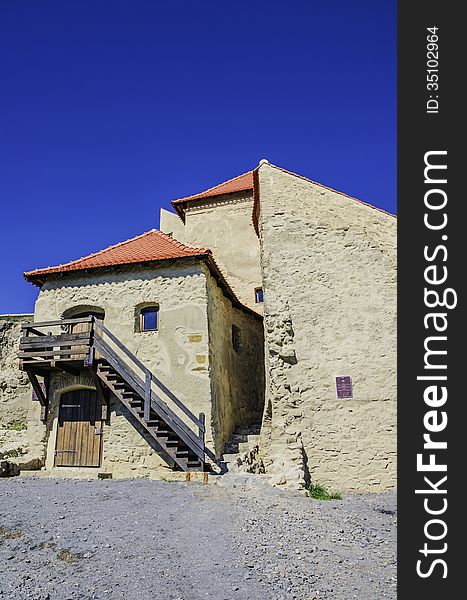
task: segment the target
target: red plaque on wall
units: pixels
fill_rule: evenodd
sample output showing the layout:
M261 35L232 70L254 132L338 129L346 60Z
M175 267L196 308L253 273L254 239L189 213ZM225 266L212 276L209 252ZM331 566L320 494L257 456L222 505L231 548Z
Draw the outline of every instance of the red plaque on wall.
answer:
M336 378L336 382L337 398L353 398L352 380L350 376L341 376Z

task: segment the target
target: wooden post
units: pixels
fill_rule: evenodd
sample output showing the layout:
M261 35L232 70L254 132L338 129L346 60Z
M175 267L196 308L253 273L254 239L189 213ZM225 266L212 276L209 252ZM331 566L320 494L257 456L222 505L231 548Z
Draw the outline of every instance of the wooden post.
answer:
M91 371L96 388L97 393L101 402L102 408L102 420L106 422L106 424L110 424L110 402L109 389L103 385L102 381L97 374L94 367Z
M151 395L151 373L148 371L146 371L145 389L144 406L144 420L149 422L150 418Z
M40 385L36 375L28 370L27 374L41 406L41 420L45 421L47 417L48 405L48 397L46 397Z
M43 376L43 381L45 389L45 393L46 405L45 407L41 407L41 419L45 422L46 422L48 414L49 407L49 403L50 377L50 371Z
M84 360L84 367L92 367L94 363L95 353L95 349L93 344L94 326L94 321L92 316L89 326L89 345L87 353Z
M94 356L95 350L94 346L89 346L87 353L84 360L84 366L87 367L92 367L94 362Z
M205 447L205 414L200 412L199 416L199 420L202 426L203 427L199 427L199 435L201 446L202 447L204 453ZM204 464L205 466L204 457L203 459L202 466L202 470L204 470Z

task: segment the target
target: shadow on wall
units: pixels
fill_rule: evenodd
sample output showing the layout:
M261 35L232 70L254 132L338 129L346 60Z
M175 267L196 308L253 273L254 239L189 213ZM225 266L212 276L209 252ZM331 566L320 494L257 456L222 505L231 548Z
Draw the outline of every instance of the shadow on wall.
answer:
M105 315L105 311L101 307L90 305L80 305L71 307L63 312L62 317L64 319L83 318L87 316L94 316L100 320L104 321Z

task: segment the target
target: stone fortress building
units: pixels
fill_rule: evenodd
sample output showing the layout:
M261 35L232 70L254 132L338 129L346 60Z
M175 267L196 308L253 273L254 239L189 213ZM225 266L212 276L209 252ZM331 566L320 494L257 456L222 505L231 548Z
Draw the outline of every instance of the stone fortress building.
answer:
M384 211L262 160L257 168L199 194L173 201L174 213L161 209L160 228L66 264L27 272L24 277L39 289L34 315L0 316L0 461L54 476L90 475L161 478L170 471L246 470L264 474L275 484L298 489L311 480L340 491L382 491L396 486L396 218Z

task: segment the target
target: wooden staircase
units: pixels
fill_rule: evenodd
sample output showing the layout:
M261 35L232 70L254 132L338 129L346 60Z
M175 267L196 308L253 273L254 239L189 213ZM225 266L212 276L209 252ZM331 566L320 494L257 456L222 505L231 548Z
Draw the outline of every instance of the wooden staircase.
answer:
M189 446L190 440L184 441L176 431L176 427L172 428L167 422L169 419L161 417L156 411L156 407L150 409L149 419L145 420L144 411L144 399L134 388L131 383L127 381L106 361L98 361L96 367L96 374L119 400L133 417L156 441L170 458L184 471L204 471L203 451L197 452Z
M162 450L172 467L186 471L203 471L207 469L206 455L215 458L205 446L205 418L203 412L197 417L111 332L95 317L82 318L22 325L23 333L20 343L20 368L28 373L36 395L43 408L43 419L47 416L48 402L47 383L51 370L60 370L78 374L83 368L91 370L100 399L108 405L108 389L121 402L131 416L129 420L139 424L155 441L156 448ZM76 323L88 323L87 330L77 335L69 332ZM63 331L55 336L50 331L44 334L43 329L59 326ZM38 384L37 375L44 376L45 387Z

